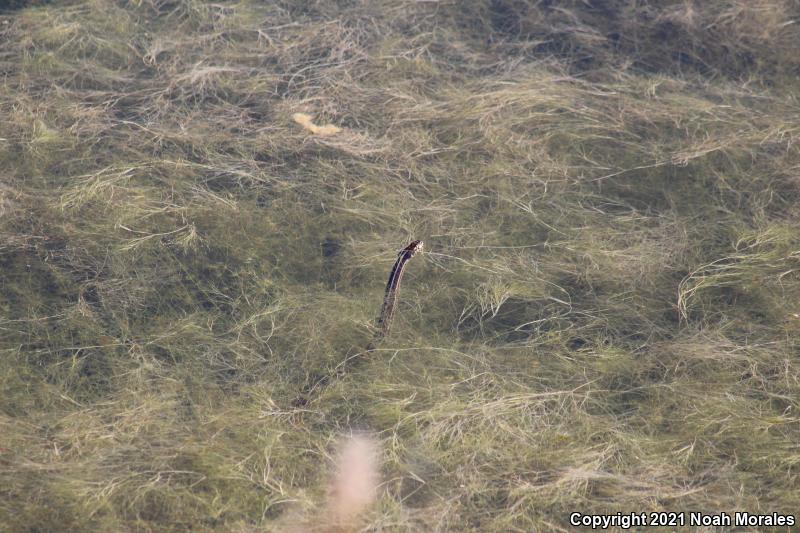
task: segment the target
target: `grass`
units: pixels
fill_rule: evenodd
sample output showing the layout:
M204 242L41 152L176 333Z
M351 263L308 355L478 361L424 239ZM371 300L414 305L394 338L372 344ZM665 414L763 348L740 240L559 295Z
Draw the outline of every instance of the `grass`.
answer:
M503 0L468 2L233 2L88 0L10 5L0 17L0 160L0 531L277 531L321 519L340 435L359 429L375 433L382 457L379 498L356 526L368 531L569 531L569 513L676 511L792 513L800 500L800 275L798 43L800 12L795 2L542 2ZM414 238L424 239L426 253L409 264L391 337L365 357L394 253Z

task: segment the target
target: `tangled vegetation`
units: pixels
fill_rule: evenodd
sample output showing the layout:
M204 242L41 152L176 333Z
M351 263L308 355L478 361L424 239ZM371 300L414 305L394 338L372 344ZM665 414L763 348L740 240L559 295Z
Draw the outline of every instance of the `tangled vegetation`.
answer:
M569 531L569 513L673 511L796 513L800 499L800 56L800 6L794 0L605 0L335 1L57 0L7 3L0 15L0 454L0 531L283 531L294 520L314 520L323 504L338 437L356 429L373 432L381 446L379 498L357 526L367 531ZM426 253L408 269L391 336L366 357L387 274L398 250L414 239L424 239Z

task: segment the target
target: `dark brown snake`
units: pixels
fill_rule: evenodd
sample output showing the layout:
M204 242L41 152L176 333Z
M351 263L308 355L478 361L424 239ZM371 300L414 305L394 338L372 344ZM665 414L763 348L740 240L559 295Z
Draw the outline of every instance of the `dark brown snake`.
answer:
M383 304L377 323L379 330L376 334L374 339L367 347L367 351L372 351L376 343L388 336L393 321L398 292L402 278L407 262L415 255L423 250L424 244L422 240L415 240L398 253L398 257L390 273L388 281L386 286Z
M422 251L424 243L420 240L415 240L398 253L398 257L391 270L386 287L381 313L377 321L379 329L370 343L366 347L367 352L373 351L376 344L388 335L393 320L400 283L407 263L413 256ZM321 376L292 403L296 408L307 404L311 395L315 390L329 382L330 378L343 375L345 359L330 375Z

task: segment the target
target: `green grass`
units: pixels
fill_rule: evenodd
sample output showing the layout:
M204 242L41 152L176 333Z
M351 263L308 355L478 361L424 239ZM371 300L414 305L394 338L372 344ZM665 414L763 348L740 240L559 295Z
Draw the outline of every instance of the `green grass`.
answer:
M366 531L569 531L569 512L707 511L796 512L800 494L800 113L798 109L800 14L796 2L675 2L482 0L471 2L199 2L191 0L41 2L0 14L0 339L0 531L281 531L298 522L320 520L338 437L356 429L375 432L381 447L381 497L358 525ZM371 339L394 253L414 238L424 239L426 253L409 263L391 336L369 355L357 356ZM313 136L291 119L299 111L343 129L333 136Z

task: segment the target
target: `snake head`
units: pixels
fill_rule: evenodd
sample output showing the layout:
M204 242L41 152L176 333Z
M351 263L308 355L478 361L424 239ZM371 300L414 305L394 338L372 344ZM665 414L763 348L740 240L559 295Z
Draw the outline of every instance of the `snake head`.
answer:
M409 252L411 257L418 253L423 251L424 243L420 240L415 240L410 243L407 247L403 249L400 253Z

